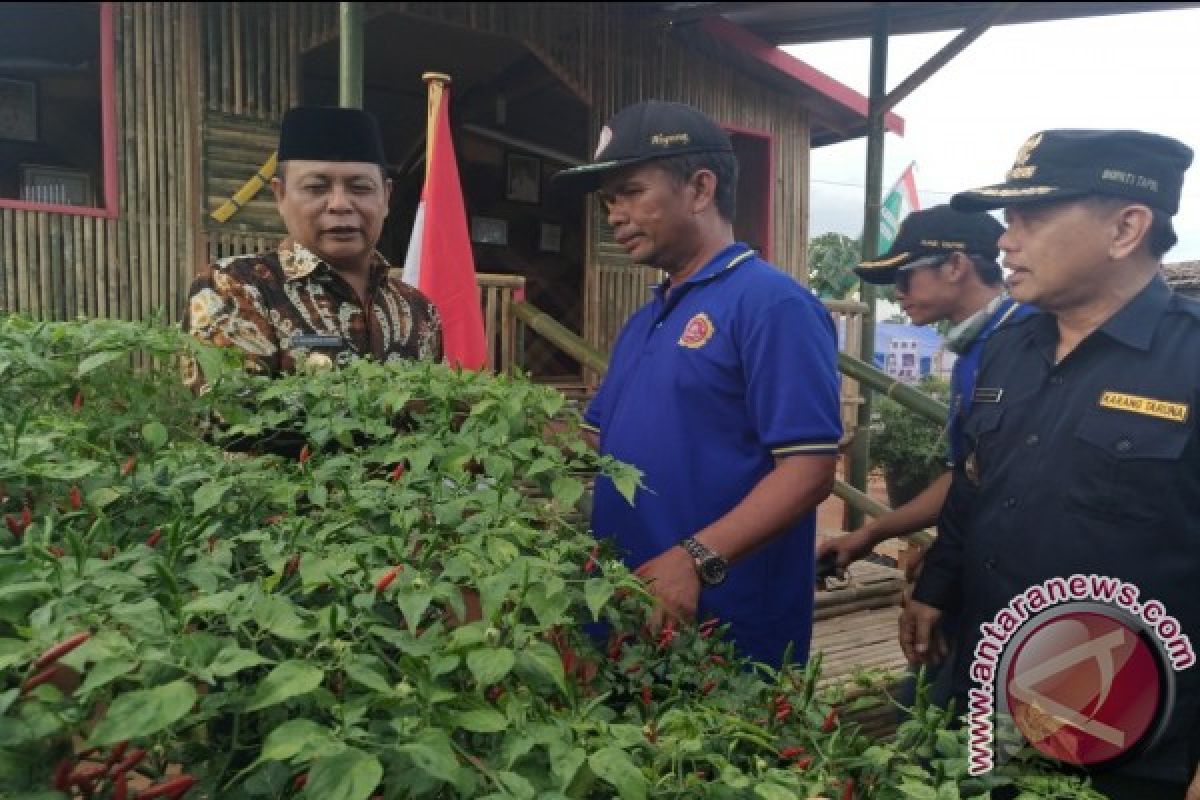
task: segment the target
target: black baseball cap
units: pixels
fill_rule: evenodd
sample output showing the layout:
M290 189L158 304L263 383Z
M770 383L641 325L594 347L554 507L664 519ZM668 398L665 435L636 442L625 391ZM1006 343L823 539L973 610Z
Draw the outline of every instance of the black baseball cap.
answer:
M1134 130L1103 130L1063 129L1037 132L1022 145L1004 183L958 193L951 198L952 207L965 211L977 211L1030 203L1062 201L1093 195L1104 195L1127 199L1173 215L1178 211L1184 173L1193 161L1192 149L1171 137Z
M864 281L874 284L891 284L895 279L896 273L912 263L930 256L947 256L956 252L978 255L993 260L999 255L998 241L1005 229L996 219L984 212L962 212L944 204L909 213L904 219L893 243L887 252L875 259L861 262L854 270Z
M300 160L373 163L386 167L386 159L379 126L374 116L366 111L350 108L311 106L294 107L285 113L281 125L278 150L278 161Z
M644 101L623 109L611 118L601 131L599 142L591 163L567 169L556 174L552 180L556 189L571 193L594 192L607 175L616 170L656 159L690 153L734 153L730 137L715 121L694 107L681 103L658 101Z

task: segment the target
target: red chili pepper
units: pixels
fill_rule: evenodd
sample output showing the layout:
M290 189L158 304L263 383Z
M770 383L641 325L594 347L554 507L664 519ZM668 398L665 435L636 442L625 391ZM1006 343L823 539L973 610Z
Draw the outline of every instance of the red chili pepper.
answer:
M82 391L78 390L75 395L73 400L72 407L75 412L77 412L82 408L84 399Z
M311 453L310 449L308 445L304 445L299 455L299 463L302 465L306 464L311 458Z
M495 685L488 689L486 696L489 701L494 703L503 697L506 692L505 686Z
M807 752L803 746L794 746L785 748L780 753L780 757L786 759L793 760Z
M595 570L597 566L597 558L599 551L599 546L598 544L593 547L583 568L584 572L589 574Z
M307 784L309 775L306 771L296 776L293 782L293 789L297 791L303 788Z
M51 665L29 678L25 683L22 688L23 693L27 693L53 679L59 671L59 665Z
M73 485L69 491L68 498L70 506L72 510L79 510L82 506L83 501L81 491L77 485Z
M81 785L95 781L107 774L109 768L104 765L79 766L67 779L68 785Z
M65 551L60 546L56 545L51 545L46 549L53 555L58 558L61 558L65 556Z
M64 792L69 791L69 786L68 779L73 764L70 758L63 758L56 767L53 778L53 787Z
M148 752L144 749L138 748L129 752L125 759L115 767L114 772L118 773L122 773L130 771L142 761Z
M676 637L677 633L670 619L668 619L661 631L658 638L657 646L660 651L670 646Z
M156 528L146 540L146 544L148 547L153 548L157 545L161 538L161 529Z
M707 620L699 626L699 636L706 639L711 637L719 623L719 619L714 617Z
M649 706L652 701L652 691L650 685L642 685L640 694L643 705Z
M710 662L714 664L714 665L723 666L727 665L727 660L722 656L718 654L714 654L709 657Z
M145 788L138 796L139 800L154 800L154 798L179 798L191 788L197 782L197 778L191 775L182 775Z
M284 574L289 577L295 574L298 570L301 560L301 554L294 554L285 565Z
M22 509L21 514L21 520L23 529L28 528L32 521L32 513L29 506L25 505Z
M116 763L122 759L128 746L129 742L127 740L119 743L115 746L105 761L106 766L112 767Z
M285 515L281 514L276 514L264 518L263 523L267 525L271 525L276 524L283 520Z
M120 474L122 477L126 477L133 472L136 465L136 456L131 455L123 464L120 470Z
M19 519L11 515L5 515L5 522L10 532L16 539L21 539L24 533L25 527Z
M837 725L838 721L838 710L835 705L827 714L822 723L821 727L821 731L825 733L832 732Z
M625 674L631 675L637 673L643 668L640 662L632 665L625 670Z
M811 765L812 761L812 757L806 757L796 761L793 765L793 768L800 770L805 770Z
M714 680L710 680L704 684L701 688L701 694L706 696L711 693L718 683Z
M113 787L112 800L127 800L128 796L128 779L126 773L122 772L117 772L113 778Z
M610 645L607 654L610 660L615 661L619 659L624 642L633 637L628 633L622 633L617 635L615 639Z
M575 653L570 647L564 646L560 653L560 658L562 662L564 673L571 674L575 665Z
M91 636L90 632L85 631L74 635L62 641L48 649L36 659L33 665L35 669L41 668L55 663L63 656L74 650L88 640Z
M381 592L387 589L397 576L404 568L401 564L391 568L378 579L375 585L375 590Z
M405 471L404 463L398 463L393 469L390 474L389 477L391 481L398 481L403 475Z
M853 800L854 796L855 782L854 778L847 778L842 793L842 800Z

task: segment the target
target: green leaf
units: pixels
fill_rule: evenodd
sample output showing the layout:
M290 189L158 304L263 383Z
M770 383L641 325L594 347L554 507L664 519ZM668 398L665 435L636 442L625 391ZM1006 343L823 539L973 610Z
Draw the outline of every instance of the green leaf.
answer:
M589 766L596 775L615 788L622 800L643 800L646 796L647 786L645 777L632 761L626 752L614 747L606 747L592 754L588 759Z
M478 733L497 733L505 730L508 726L508 721L506 717L493 709L475 709L477 710L448 712L447 719L456 727L465 730Z
M141 430L143 440L152 451L156 451L162 448L166 444L168 437L167 427L156 421L144 424Z
M273 595L258 599L254 607L254 619L259 626L277 636L290 641L303 641L312 635L313 631L296 613L296 606L284 597Z
M30 650L29 643L23 640L8 638L0 638L0 671L15 665L20 664L29 659L33 654Z
M195 690L191 684L182 679L161 686L120 695L115 699L102 720L94 729L88 742L89 746L102 746L126 740L145 737L160 732L189 714L197 698Z
M77 481L92 473L101 465L97 462L83 459L75 459L68 463L62 463L48 462L30 465L26 470L29 474L52 480L63 481Z
M247 707L247 711L255 711L313 691L321 684L324 675L321 669L306 662L293 660L281 663L270 672L259 685L251 702Z
M217 481L208 483L196 490L193 500L194 504L194 514L199 516L215 507L219 504L230 487L226 481Z
M415 630L421 623L422 617L428 608L433 596L432 592L428 590L414 591L403 587L397 591L396 604L403 614L409 628Z
M516 670L527 679L548 681L566 695L567 691L561 658L555 649L544 642L532 642L518 653Z
M755 786L754 792L756 796L769 800L794 800L797 796L795 793L776 784L765 783Z
M104 351L89 355L79 363L76 373L77 377L82 377L102 366L118 359L127 354L120 351Z
M551 491L553 499L564 509L573 509L583 494L584 488L581 482L568 476L559 476L552 481Z
M514 652L508 648L486 648L472 651L467 655L467 666L478 684L482 687L497 683L507 676L513 668L516 660Z
M925 784L920 784L909 780L906 780L897 787L904 798L910 798L913 800L938 800L937 795L937 790Z
M612 596L615 588L609 581L601 579L591 579L585 585L584 593L586 605L591 612L594 620L598 620L601 611Z
M612 476L612 480L615 487L622 496L631 506L635 504L634 501L640 478L636 470L628 469L623 469Z
M120 498L125 493L118 489L110 487L102 487L88 493L88 505L94 508L101 509L111 504Z
M85 695L97 688L104 686L136 669L137 662L129 659L116 658L100 661L86 670L86 679L77 690L77 694Z
M212 675L219 678L231 676L244 669L273 662L255 652L234 645L230 645L222 649L214 658L208 668Z
M314 762L309 773L309 778L301 796L316 798L320 800L364 800L370 796L383 777L383 769L377 757L353 748L348 748L338 753L321 758Z
M345 667L347 677L359 684L382 694L389 694L393 693L393 688L385 676L375 669L371 661L365 658L358 658L348 662Z
M287 721L272 731L265 740L259 757L259 761L285 761L301 756L301 760L310 760L321 755L336 743L333 732L311 720L305 719L297 719Z
M459 770L456 756L445 733L431 730L426 732L420 740L398 747L398 751L407 754L417 769L438 780L453 783L458 780Z

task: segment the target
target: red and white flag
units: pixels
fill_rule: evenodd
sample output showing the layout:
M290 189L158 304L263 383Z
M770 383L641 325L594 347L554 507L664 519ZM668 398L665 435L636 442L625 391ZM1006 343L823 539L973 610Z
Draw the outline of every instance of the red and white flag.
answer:
M915 162L912 162L904 171L885 197L882 203L879 242L879 252L884 253L890 248L904 217L912 211L920 210L920 202L917 193L914 174Z
M424 77L429 86L425 181L404 265L403 280L421 290L437 308L442 322L446 360L451 365L471 369L481 369L487 367L488 357L481 305L458 170L451 137L448 107L448 77L428 72Z

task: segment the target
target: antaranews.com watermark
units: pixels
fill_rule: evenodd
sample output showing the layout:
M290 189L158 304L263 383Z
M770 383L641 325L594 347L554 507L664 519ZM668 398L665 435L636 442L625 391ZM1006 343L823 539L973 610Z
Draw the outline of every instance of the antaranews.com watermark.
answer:
M1084 766L1112 761L1149 742L1162 727L1174 688L1173 673L1195 665L1195 650L1180 624L1157 599L1141 602L1139 587L1114 577L1076 574L1066 578L1051 578L1022 592L979 629L982 635L974 651L970 675L976 685L968 692L969 774L978 776L995 768L996 697L1026 739L1048 756Z

